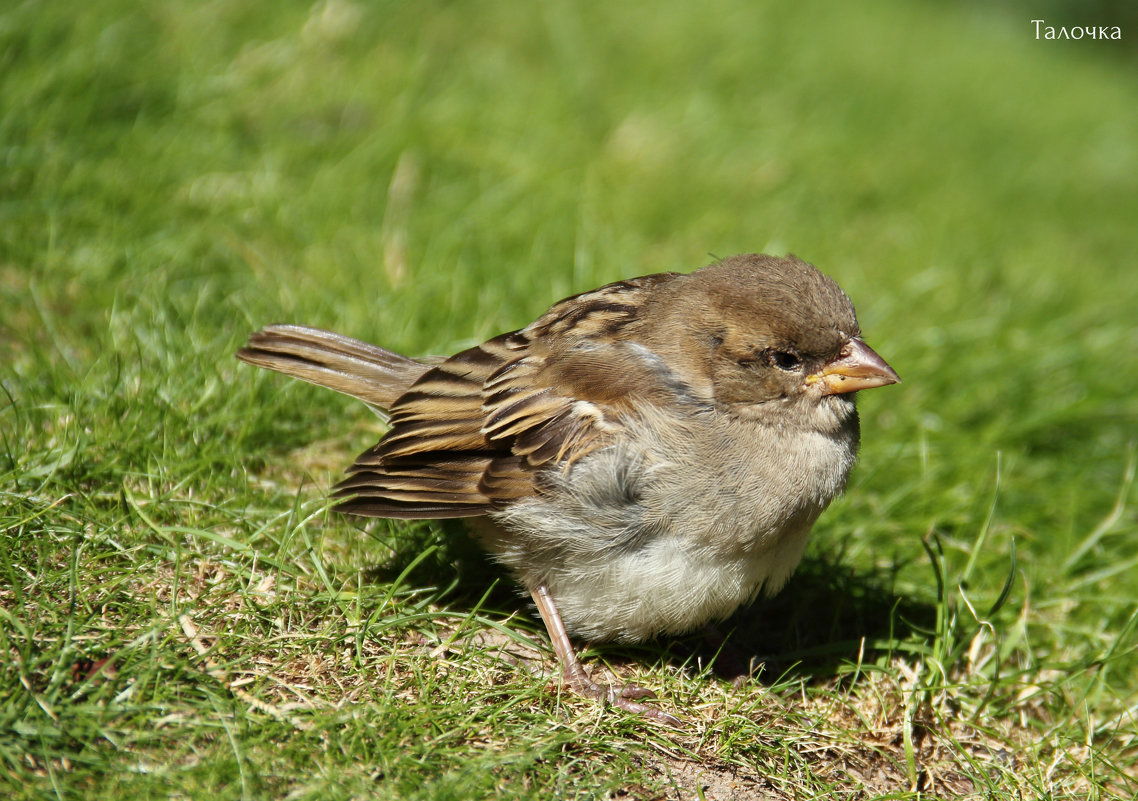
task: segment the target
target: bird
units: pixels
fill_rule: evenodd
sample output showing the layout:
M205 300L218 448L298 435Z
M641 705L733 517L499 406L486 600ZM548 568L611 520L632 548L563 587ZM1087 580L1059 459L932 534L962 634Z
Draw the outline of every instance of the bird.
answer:
M360 399L387 420L388 431L358 457L333 491L339 512L394 519L466 518L476 540L510 572L537 607L560 665L564 687L619 708L678 726L679 718L643 700L652 694L636 686L610 687L592 680L572 641L629 643L685 633L724 619L762 593L773 594L783 586L803 556L808 533L823 510L844 490L861 442L855 392L900 382L899 375L862 338L852 301L831 278L798 257L748 253L720 260L689 273L663 272L618 281L558 301L532 323L441 360L417 360L329 331L297 325L271 325L251 335L237 358Z

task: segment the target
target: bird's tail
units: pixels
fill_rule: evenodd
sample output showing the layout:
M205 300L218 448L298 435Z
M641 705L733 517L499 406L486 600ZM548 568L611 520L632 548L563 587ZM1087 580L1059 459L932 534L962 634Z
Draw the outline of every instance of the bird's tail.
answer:
M429 370L431 366L358 340L316 328L292 325L273 325L251 335L248 344L237 352L237 357L245 362L282 373L360 399L377 410L384 411L424 373Z

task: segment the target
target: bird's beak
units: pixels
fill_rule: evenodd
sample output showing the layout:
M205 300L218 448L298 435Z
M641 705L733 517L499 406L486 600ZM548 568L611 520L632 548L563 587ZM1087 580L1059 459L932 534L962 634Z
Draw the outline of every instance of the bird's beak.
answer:
M826 364L821 370L806 377L806 385L823 383L823 395L847 393L901 382L897 373L871 348L858 338L852 338L846 344L838 358Z

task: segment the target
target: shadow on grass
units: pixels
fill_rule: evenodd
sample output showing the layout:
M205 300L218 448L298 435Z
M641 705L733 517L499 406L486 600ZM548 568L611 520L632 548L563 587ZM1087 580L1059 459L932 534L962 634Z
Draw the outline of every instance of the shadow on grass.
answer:
M590 648L611 664L663 663L695 672L708 664L716 677L731 680L750 672L762 683L801 678L823 682L843 672L843 666L860 660L869 663L903 643L935 628L935 606L902 598L894 591L894 570L865 571L848 566L840 555L806 558L782 592L771 598L762 598L738 611L726 621L701 632L635 645L601 644ZM537 621L533 605L514 580L467 535L462 523L446 521L404 529L387 545L396 553L388 563L367 571L368 579L383 585L401 577L405 587L447 587L437 601L458 615L477 609L482 616L503 620L520 612Z

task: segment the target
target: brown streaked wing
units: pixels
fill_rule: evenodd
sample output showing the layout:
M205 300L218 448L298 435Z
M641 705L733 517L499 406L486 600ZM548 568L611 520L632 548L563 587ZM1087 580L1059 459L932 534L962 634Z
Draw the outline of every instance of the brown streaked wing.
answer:
M479 490L485 495L494 499L499 504L533 495L535 491L533 470L528 469L522 457L512 455L495 458L486 466L479 483Z
M562 301L517 335L534 343L526 354L505 364L483 383L484 433L492 443L507 442L516 459L496 461L483 480L483 488L516 487L527 481L531 487L535 470L564 461L570 463L605 445L622 425L621 414L627 408L631 388L651 387L661 391L659 378L629 344L618 339L620 330L638 320L644 292L679 275L669 272L619 282Z
M574 460L606 443L621 426L620 415L630 388L653 387L659 377L627 343L617 342L621 329L637 320L641 306L639 294L678 275L660 274L619 282L561 301L523 331L505 334L459 354L423 374L390 408L391 430L376 446L359 457L336 492L347 499L338 508L359 514L403 518L465 517L486 514L508 502L534 494L536 473L543 467ZM553 350L564 363L550 370L549 355Z
M474 516L488 512L492 507L490 498L477 487L491 459L485 457L456 455L446 459L444 454L433 453L436 461L429 463L415 461L414 457L391 460L379 470L362 470L355 472L336 486L335 496L346 499L336 507L342 511L365 515L402 518L438 518Z
M391 430L376 446L360 455L334 493L344 500L336 508L361 515L414 519L478 516L493 510L498 497L480 488L486 470L496 458L511 457L507 443L491 444L481 431L484 420L481 396L483 382L508 359L517 357L526 344L514 334L505 334L454 356L425 373L391 405L390 416ZM520 491L514 486L510 492L512 498Z
M379 467L389 460L412 455L434 452L481 452L488 449L488 442L482 432L485 416L482 406L482 388L485 381L510 358L516 358L524 342L511 345L512 334L505 334L454 356L428 371L392 404L389 414L391 430L377 445L360 456L349 472Z
M680 273L659 273L615 282L565 299L553 305L549 310L519 333L531 340L546 339L556 340L566 336L576 339L610 336L637 319L644 293L652 291L657 286L679 277Z

